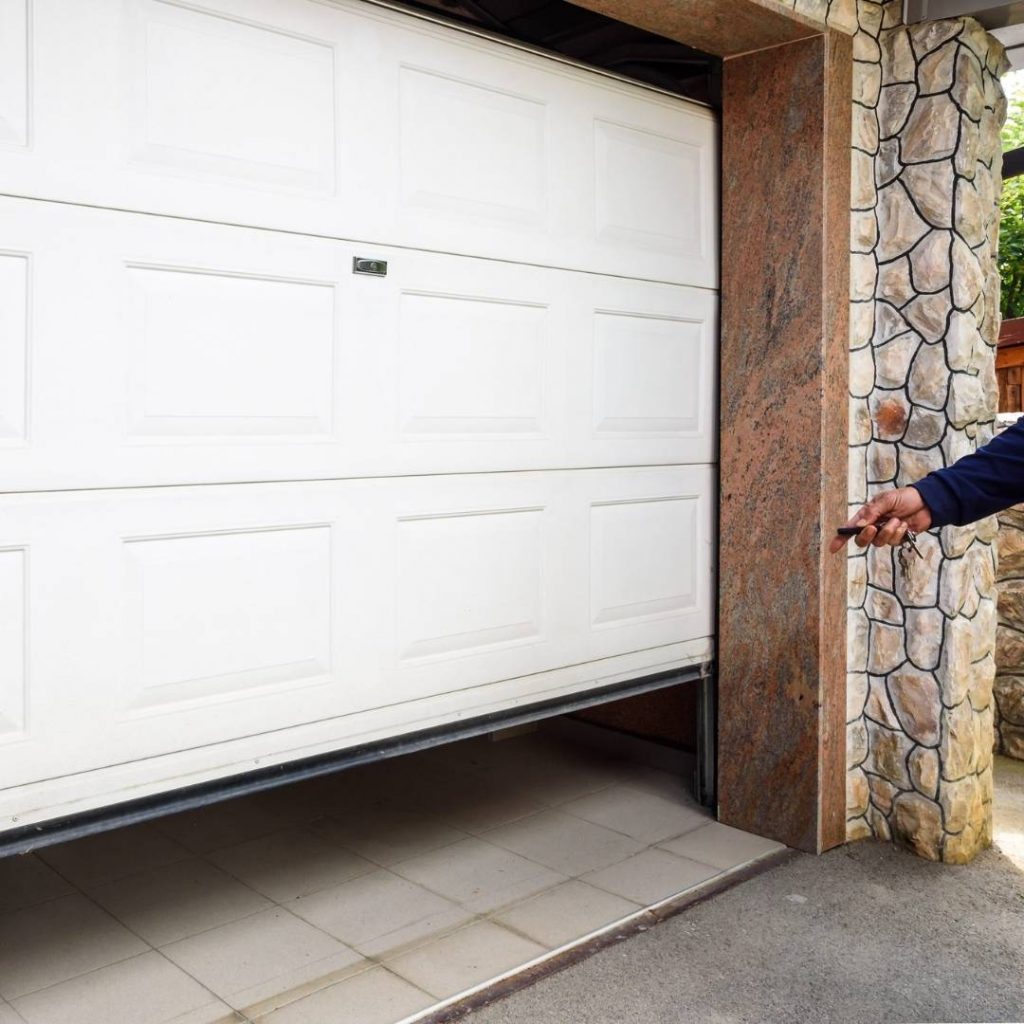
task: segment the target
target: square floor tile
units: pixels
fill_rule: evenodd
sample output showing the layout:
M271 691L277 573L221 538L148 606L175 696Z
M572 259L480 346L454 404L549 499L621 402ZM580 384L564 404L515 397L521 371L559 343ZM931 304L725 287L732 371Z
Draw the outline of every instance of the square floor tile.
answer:
M397 800L402 807L418 815L437 819L457 829L474 834L544 809L544 805L524 788L505 782L498 784L465 772L449 771L443 765L423 777L406 779Z
M190 855L189 850L148 824L113 830L44 849L38 855L73 884L82 888L115 880L133 873L184 859Z
M262 805L294 823L301 821L309 823L327 816L341 816L393 803L390 776L378 770L387 762L378 762L339 770L335 772L268 790L253 798Z
M434 998L382 967L377 967L354 976L335 985L299 1000L258 1019L258 1024L362 1024L393 1024L434 1004Z
M184 972L155 951L101 969L25 997L18 1001L18 1008L27 1024L170 1024L216 1024L235 1018L230 1008Z
M290 783L254 794L249 798L253 803L254 815L258 812L277 819L279 823L272 831L278 831L284 828L305 825L326 815L332 810L332 802L325 794L318 778ZM268 831L251 835L236 835L235 841L256 838Z
M616 863L643 849L646 845L620 833L555 810L549 810L487 832L482 837L487 841L503 847L566 875L578 875Z
M407 765L404 757L378 767L386 771L393 804L422 817L435 818L463 831L474 833L543 809L543 804L523 786L509 779L497 784L466 765L435 758L422 759L414 766Z
M70 884L33 853L0 858L0 912L15 910L43 902L75 891Z
M543 808L556 807L568 801L604 788L614 783L618 779L595 774L584 769L533 766L528 773L515 769L497 769L485 777L485 786L490 789L503 789L507 787L517 787L519 791L527 794Z
M293 824L293 820L277 808L265 805L257 795L219 802L199 809L184 812L163 818L154 823L159 830L195 854L202 854L273 833Z
M501 912L494 917L495 921L549 948L554 949L629 916L640 909L638 904L578 881L572 880Z
M697 806L688 778L681 773L667 771L662 769L646 767L640 767L622 782L632 788L655 794L680 803Z
M473 750L472 758L478 770L516 772L523 778L544 777L553 772L574 773L584 770L591 772L597 784L616 778L615 771L621 762L598 749L578 744L570 740L536 732L530 734L482 743Z
M727 870L748 863L765 855L786 849L782 844L716 822L712 822L698 829L663 844L662 848L674 854Z
M144 952L150 947L82 894L71 894L45 903L0 915L0 995L9 1001L32 992Z
M471 914L464 908L446 899L388 871L380 870L287 904L288 909L366 955L376 956L468 921Z
M192 859L148 870L91 890L92 898L149 943L160 946L230 922L271 907L270 901L225 872L200 859Z
M0 1002L0 1024L25 1024L25 1020L11 1007L7 1003Z
M521 819L544 809L545 805L525 788L511 785L497 785L484 781L473 781L451 791L446 797L443 805L437 809L438 815L451 825L473 835L478 835L500 825Z
M717 868L672 855L660 849L649 849L617 864L585 876L583 880L595 886L645 906L681 893L720 873Z
M564 876L516 854L481 840L472 838L396 865L393 870L404 877L463 905L475 913L483 913L534 894L565 880Z
M553 806L609 786L629 776L632 764L595 749L541 734L492 744L492 750L486 760L486 778L490 784L514 784L527 789L546 805Z
M387 967L420 988L441 999L457 994L531 961L545 952L543 947L487 921L481 921L388 961Z
M561 805L562 811L629 836L646 844L657 843L705 825L711 818L708 812L689 801L675 800L626 785L615 785L599 792Z
M384 798L380 803L391 804L397 801L399 806L409 808L425 802L429 803L432 798L439 798L470 779L466 771L433 759L426 759L419 755L392 758L363 768L365 785Z
M209 854L209 859L251 887L278 902L288 901L340 883L374 869L375 865L358 856L320 838L306 829L297 828L281 831Z
M387 866L451 844L467 837L466 833L453 828L438 819L421 816L392 807L382 807L343 818L328 817L311 825L313 831L327 841L343 847L381 866Z
M242 1009L363 962L359 955L333 938L279 907L168 945L163 950L166 956L235 1008Z

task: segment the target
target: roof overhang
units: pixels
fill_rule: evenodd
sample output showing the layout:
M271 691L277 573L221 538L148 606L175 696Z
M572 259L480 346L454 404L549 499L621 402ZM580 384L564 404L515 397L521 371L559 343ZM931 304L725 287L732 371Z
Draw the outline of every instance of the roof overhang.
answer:
M1004 44L1013 71L1024 68L1024 0L1013 0L1007 3L994 3L990 0L905 0L905 19L908 23L964 16L972 16Z

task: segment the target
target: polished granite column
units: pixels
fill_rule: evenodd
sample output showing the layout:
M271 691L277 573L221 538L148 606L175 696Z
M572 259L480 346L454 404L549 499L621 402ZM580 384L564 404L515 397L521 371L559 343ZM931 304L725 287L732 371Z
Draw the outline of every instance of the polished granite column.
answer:
M841 844L845 837L845 640L846 560L826 553L827 538L846 518L850 164L852 59L850 38L831 33L725 59L722 142L721 487L719 585L719 814L723 822L812 852Z

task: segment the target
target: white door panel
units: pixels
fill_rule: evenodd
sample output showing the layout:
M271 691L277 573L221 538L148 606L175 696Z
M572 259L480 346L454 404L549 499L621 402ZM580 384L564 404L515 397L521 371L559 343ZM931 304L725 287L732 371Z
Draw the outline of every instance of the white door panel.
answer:
M24 490L710 462L714 457L716 295L706 290L332 241L285 234L20 200L0 202L0 365L0 460L0 490ZM387 278L352 275L354 255L388 259Z
M349 0L209 0L198 4L153 0L35 0L29 20L20 0L11 0L0 53L11 58L0 78L0 192L151 212L711 287L717 284L716 126L710 113L690 104L405 15Z
M0 508L0 596L4 641L0 717L0 779L16 785L465 690L709 636L712 624L710 468L694 467L464 476L6 497Z

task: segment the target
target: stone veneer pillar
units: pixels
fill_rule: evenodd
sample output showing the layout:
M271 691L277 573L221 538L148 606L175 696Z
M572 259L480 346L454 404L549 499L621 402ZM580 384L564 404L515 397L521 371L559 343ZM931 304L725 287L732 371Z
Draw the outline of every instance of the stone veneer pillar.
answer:
M899 1L883 4L860 0L855 41L850 390L850 500L854 508L880 489L914 482L935 468L950 464L990 438L996 409L994 353L999 323L999 280L995 263L1001 157L999 133L1006 105L997 77L1006 68L1002 47L970 18L902 26ZM919 538L924 557L903 580L890 548L853 551L849 560L847 837L892 839L931 859L964 863L991 841L994 648L995 618L994 518L967 528L947 528Z

